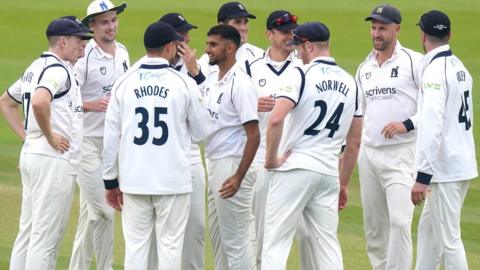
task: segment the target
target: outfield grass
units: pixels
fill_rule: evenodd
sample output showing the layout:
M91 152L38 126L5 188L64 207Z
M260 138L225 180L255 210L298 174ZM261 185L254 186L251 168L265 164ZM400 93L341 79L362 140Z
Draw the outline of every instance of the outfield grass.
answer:
M301 1L271 0L267 1L243 1L249 11L257 16L257 20L251 20L249 40L260 47L266 47L267 43L264 37L266 16L274 9L286 9L299 16L301 22L319 20L327 24L332 32L332 53L339 64L353 74L371 48L371 42L369 36L369 24L362 21L379 1L357 1L353 0L333 1ZM46 26L53 18L69 14L84 16L89 0L73 1L45 0L41 1L17 0L3 2L0 11L0 31L3 35L0 47L0 88L5 89L19 77L28 64L40 54L47 46L44 34ZM480 115L480 95L478 91L480 76L480 54L478 49L480 38L477 28L480 11L480 1L472 0L451 0L445 1L426 0L422 1L390 1L402 11L403 19L400 40L403 45L421 52L418 29L415 25L420 15L429 9L439 9L449 14L452 20L453 39L451 44L454 52L464 63L474 77L474 115L477 120ZM132 62L144 54L143 47L143 33L146 26L167 12L181 12L191 22L200 28L191 32L192 41L191 46L196 49L199 56L203 50L206 32L216 21L216 12L223 1L151 0L136 0L128 2L129 6L124 13L120 15L120 27L118 40L126 45L130 52ZM20 141L9 131L4 119L0 118L0 269L7 269L11 250L18 228L18 221L21 199L21 184L17 168ZM369 269L368 259L364 250L365 243L363 235L361 206L359 198L358 178L355 173L351 183L349 207L340 214L339 236L344 256L345 269ZM464 206L462 220L462 235L467 253L470 269L480 269L480 211L478 207L480 200L480 182L476 181L472 184ZM63 241L58 260L57 269L67 269L75 230L78 211L78 193L76 193L72 216ZM122 269L124 245L118 216L116 226L115 269ZM295 244L289 259L288 269L298 269L299 259ZM212 253L207 239L206 268L213 269ZM415 212L415 217L412 231L415 239L420 207ZM474 123L474 132L478 150L480 129L478 123Z

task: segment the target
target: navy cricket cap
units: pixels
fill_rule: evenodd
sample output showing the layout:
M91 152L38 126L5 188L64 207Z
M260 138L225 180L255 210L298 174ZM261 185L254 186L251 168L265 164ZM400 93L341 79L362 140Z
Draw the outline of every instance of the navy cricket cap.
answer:
M318 22L306 22L298 27L297 29L293 30L293 39L287 44L293 45L297 45L303 43L307 41L314 42L324 42L329 40L330 34L329 30L325 24Z
M222 22L226 19L231 18L249 18L256 19L256 16L250 14L242 4L238 2L230 2L223 4L220 8L217 15L217 22Z
M287 32L292 30L298 27L297 20L298 22L298 17L285 10L276 10L271 13L268 17L266 23L267 30L276 29L282 32Z
M184 40L182 36L176 33L173 27L168 24L163 22L157 21L148 26L145 32L144 37L144 42L145 48L156 48L161 47L170 42L175 40L180 41Z
M437 37L444 37L449 34L451 29L449 17L445 13L436 10L432 10L422 15L418 24L423 32L429 35Z
M197 26L191 24L187 22L187 20L179 13L167 13L160 18L159 21L164 22L172 26L176 32L181 33L185 33L191 30L192 29L197 29Z
M68 18L59 18L52 21L48 26L46 30L46 37L61 36L77 36L84 40L92 39L91 31L82 24L79 20L74 17L76 19Z
M400 24L401 22L401 15L399 10L392 6L388 4L384 4L374 8L371 14L371 15L364 19L366 20L364 21L377 20L381 22L389 24L391 23Z
M80 25L86 32L93 33L93 32L90 28L77 18L78 17L73 16L69 15L71 16L63 16L59 18L62 19L68 19L73 21Z

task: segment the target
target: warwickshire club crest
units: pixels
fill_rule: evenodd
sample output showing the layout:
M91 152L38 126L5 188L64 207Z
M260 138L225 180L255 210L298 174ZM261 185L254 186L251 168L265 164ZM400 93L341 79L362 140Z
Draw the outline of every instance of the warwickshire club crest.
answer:
M260 79L258 82L258 84L262 87L264 87L266 84L266 79Z
M371 75L371 72L367 72L365 75L365 77L367 80L370 79Z
M398 72L399 66L395 66L397 67L392 68L391 72L391 76L392 78L396 77L394 78L398 77Z
M106 67L104 66L100 68L100 72L102 75L106 75Z

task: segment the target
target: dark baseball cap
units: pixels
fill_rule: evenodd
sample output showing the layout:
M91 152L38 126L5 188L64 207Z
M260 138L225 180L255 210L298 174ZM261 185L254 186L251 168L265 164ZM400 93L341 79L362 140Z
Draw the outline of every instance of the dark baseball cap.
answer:
M181 33L185 33L191 30L192 29L197 29L197 26L191 24L187 22L187 20L179 13L168 13L164 15L158 20L164 22L170 25L174 28L176 32Z
M271 13L268 17L266 23L267 30L276 29L283 32L287 32L297 28L298 26L297 22L298 18L297 16L293 15L289 12L284 10L276 10Z
M330 36L329 30L325 24L318 22L306 22L298 27L297 29L293 30L293 39L288 43L291 45L296 45L306 42L304 41L317 42L321 42L328 41Z
M46 30L46 37L61 36L77 36L84 40L87 40L92 38L91 32L89 28L84 27L78 19L74 20L70 18L59 18L52 21L48 26Z
M449 34L451 29L449 17L445 13L436 10L432 10L424 14L420 18L420 22L416 25L419 25L422 31L429 35L437 37L444 37Z
M161 47L166 44L170 42L175 40L180 41L184 40L182 36L176 33L173 27L165 22L157 21L148 26L145 32L144 37L144 42L145 48L156 48Z
M59 18L62 19L68 19L73 21L80 25L86 32L93 33L93 31L85 24L76 17L71 15L67 16L63 16Z
M364 21L377 20L381 22L389 24L391 23L400 24L401 22L401 15L399 10L392 6L388 4L384 4L374 8L371 14L371 15L364 19L366 20Z
M256 19L256 16L250 14L242 4L238 2L228 2L224 4L223 4L220 8L217 15L217 22L223 22L225 19L230 18L249 18Z

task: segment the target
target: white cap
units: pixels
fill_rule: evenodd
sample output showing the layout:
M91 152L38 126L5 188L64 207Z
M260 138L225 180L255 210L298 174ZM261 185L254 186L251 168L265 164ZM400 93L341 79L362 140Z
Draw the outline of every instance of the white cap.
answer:
M88 25L89 22L97 16L110 11L117 11L117 14L122 13L127 6L126 2L116 6L110 1L108 0L93 0L95 1L91 2L87 9L87 15L82 21L83 23Z

